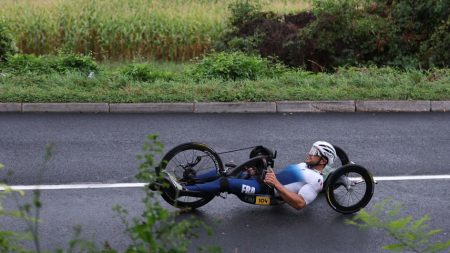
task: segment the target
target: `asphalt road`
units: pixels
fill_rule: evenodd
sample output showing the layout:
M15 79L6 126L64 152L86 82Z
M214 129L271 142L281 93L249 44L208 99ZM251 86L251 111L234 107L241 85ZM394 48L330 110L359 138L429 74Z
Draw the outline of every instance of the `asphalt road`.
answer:
M136 159L147 134L158 133L167 150L180 143L194 140L208 143L218 152L262 144L279 151L275 166L279 168L290 163L302 161L312 142L319 139L327 140L344 148L352 160L370 169L375 176L450 174L450 113L379 113L371 114L349 113L324 113L320 114L188 114L152 115L126 114L122 115L50 114L0 114L0 162L15 173L9 180L10 185L135 182L134 177L139 163ZM331 211L322 196L305 210L296 211L286 205L269 208L244 204L232 195L225 199L217 198L197 211L186 215L194 215L214 227L215 234L211 237L202 236L193 243L193 247L206 244L219 245L227 252L381 252L380 246L393 242L380 231L360 231L343 223L347 217ZM97 242L109 241L115 247L123 250L129 241L122 234L123 226L118 219L113 218L112 205L121 204L137 216L143 207L139 200L144 196L139 188L126 189L56 190L42 192L44 201L42 231L43 247L49 249L64 247L72 234L71 227L81 223L87 236L95 232ZM445 228L440 236L447 239L450 225L449 180L433 180L429 181L382 181L376 187L374 197L370 205L390 196L405 203L404 213L418 217L430 213L432 227ZM38 165L43 161L44 148L47 143L54 143L55 149L52 159L41 178ZM222 156L225 162L231 160L238 162L247 158L248 150ZM17 221L3 220L4 226L18 229L22 226ZM14 206L13 200L7 199L6 206Z

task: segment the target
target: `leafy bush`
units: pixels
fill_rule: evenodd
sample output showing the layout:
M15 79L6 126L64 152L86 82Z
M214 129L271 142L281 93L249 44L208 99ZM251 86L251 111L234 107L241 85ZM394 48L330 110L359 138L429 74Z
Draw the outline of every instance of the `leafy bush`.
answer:
M11 34L6 26L6 25L1 19L0 22L0 63L6 61L8 57L17 53L18 51L14 41Z
M404 68L415 67L428 67L434 65L434 60L421 55L421 51L433 54L431 49L445 36L443 24L448 20L450 12L450 2L437 0L400 0L396 1L374 0L359 1L353 0L338 0L332 1L314 0L314 8L317 19L307 28L312 30L312 36L303 36L300 40L310 42L319 42L318 47L314 49L319 52L323 50L330 55L332 61L330 67L340 66L346 64L364 64L391 65ZM314 26L321 23L330 24L330 20L336 25L322 26ZM438 38L426 43L433 34ZM333 45L336 50L325 50ZM323 40L328 41L329 45L322 45ZM443 41L442 45L448 45L447 41ZM444 52L449 52L448 47ZM306 35L301 30L301 34Z
M230 22L232 26L238 26L249 22L261 15L261 5L258 3L252 3L248 0L237 0L235 1L229 5L228 9L229 9L231 13Z
M94 59L90 56L79 55L73 54L64 54L57 57L56 61L55 68L58 72L75 71L84 72L82 73L87 73L91 71L98 71L99 69L97 64Z
M14 73L34 73L43 74L55 72L60 73L71 72L76 71L86 73L99 70L97 63L89 56L76 55L72 54L64 54L57 56L39 56L23 54L19 54L9 58L8 62L4 64L2 68Z
M378 63L382 63L387 60L384 54L387 50L386 45L392 36L392 28L387 20L374 13L370 13L365 10L371 8L369 1L346 0L326 1L314 1L315 7L314 12L316 19L299 31L297 46L290 50L299 50L301 62L297 62L298 65L314 70L328 70L337 66Z
M259 56L247 55L241 52L233 52L229 53L225 52L221 52L206 56L199 62L196 65L191 71L192 76L197 79L209 79L214 78L226 80L233 80L246 79L255 80L262 77L272 77L285 71L285 66L276 63L274 64L267 59Z
M235 51L239 51L251 54L258 54L259 52L258 47L261 42L264 35L260 34L256 34L252 36L240 37L233 37L228 41L227 41L226 45L222 44L217 44L216 47L219 51L228 51L232 52Z
M259 8L251 8L247 4L234 5L233 14L230 20L234 28L223 36L217 50L236 49L246 52L258 52L263 56L275 56L289 66L303 67L309 70L318 71L334 70L339 66L358 66L362 65L393 66L402 68L421 67L429 68L434 66L445 67L450 66L450 48L449 31L450 1L432 0L398 0L394 1L378 0L313 0L313 12L304 12L294 15L277 16L269 13L258 12Z
M121 74L125 75L134 80L139 81L148 82L152 82L158 79L168 80L172 80L174 79L174 75L170 72L157 70L152 67L151 65L144 63L134 63L136 64L131 64L127 65L124 69L121 70Z
M450 248L450 240L443 242L435 240L433 237L443 231L440 229L435 229L429 230L427 222L430 218L426 215L415 221L412 216L400 217L400 212L402 208L402 204L391 199L388 199L374 205L374 209L369 212L365 210L360 211L352 220L348 220L346 224L354 225L361 229L379 229L388 233L391 238L395 239L397 243L389 245L383 247L383 249L398 252L402 251L415 252L436 252L445 251Z
M445 23L444 21L436 30L426 42L422 44L421 51L421 62L427 67L446 67L450 66L450 15Z
M10 72L15 73L30 73L28 72L37 73L49 73L54 71L52 64L49 64L44 57L40 57L33 55L22 54L18 54L9 58L8 63L4 64L2 68Z
M421 43L425 40L444 22L448 19L450 12L450 1L432 0L421 1L417 0L402 0L400 1L393 1L392 3L386 11L387 15L392 19L392 23L398 28L399 34L402 38L401 48L404 53L416 53L418 50Z

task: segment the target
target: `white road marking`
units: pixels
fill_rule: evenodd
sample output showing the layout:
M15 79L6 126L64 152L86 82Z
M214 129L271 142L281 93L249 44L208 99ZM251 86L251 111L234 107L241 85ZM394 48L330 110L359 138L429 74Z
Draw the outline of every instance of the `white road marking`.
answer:
M149 185L145 183L118 183L114 184L76 184L54 185L23 185L9 186L10 189L15 190L54 190L75 189L90 189L113 188L137 188L147 186L145 185ZM5 187L0 186L0 190L5 190Z
M374 180L377 181L395 181L414 180L423 180L442 179L450 179L450 175L423 175L421 176L386 176L374 177Z
M16 190L53 190L76 189L90 189L113 188L138 188L143 187L149 185L146 183L126 183L104 184L99 183L97 184L75 184L53 185L21 185L9 186L9 189ZM418 176L386 176L374 177L374 181L394 181L417 180L431 180L446 179L450 179L450 175L422 175ZM7 189L3 186L0 186L0 190L4 190Z

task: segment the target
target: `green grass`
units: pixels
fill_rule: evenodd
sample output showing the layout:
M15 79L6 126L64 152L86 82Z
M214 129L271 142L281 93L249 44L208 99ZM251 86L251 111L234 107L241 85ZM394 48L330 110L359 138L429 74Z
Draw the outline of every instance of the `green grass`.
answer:
M219 79L195 80L187 74L189 69L194 67L190 64L160 63L151 63L155 70L169 73L169 79L163 76L147 82L138 81L122 72L126 65L113 63L100 65L100 69L93 78L89 78L87 73L75 72L37 74L32 72L18 74L3 71L0 75L0 102L109 102L113 103L124 102L178 102L211 101L269 101L292 100L363 100L367 99L388 100L450 100L450 69L439 69L427 71L411 70L399 70L391 68L341 68L335 74L321 73L316 74L299 70L291 70L271 78L260 78L256 80L225 81Z

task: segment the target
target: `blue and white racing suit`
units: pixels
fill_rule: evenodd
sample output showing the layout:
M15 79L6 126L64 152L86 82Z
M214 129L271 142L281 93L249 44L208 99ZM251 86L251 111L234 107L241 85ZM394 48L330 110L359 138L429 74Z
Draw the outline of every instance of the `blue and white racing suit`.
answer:
M308 168L304 162L299 164L293 164L286 167L276 174L278 181L286 187L290 192L294 192L302 196L307 204L309 204L317 197L318 193L322 190L324 179L320 172ZM248 179L228 178L220 178L210 182L187 186L186 185L187 190L208 192L216 194L220 193L223 188L220 184L224 185L222 180L227 180L227 191L238 196L248 194L268 194L268 187L254 176ZM215 174L215 170L201 175L197 178L203 178L210 177ZM275 196L279 195L278 194L275 189Z

